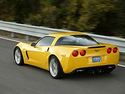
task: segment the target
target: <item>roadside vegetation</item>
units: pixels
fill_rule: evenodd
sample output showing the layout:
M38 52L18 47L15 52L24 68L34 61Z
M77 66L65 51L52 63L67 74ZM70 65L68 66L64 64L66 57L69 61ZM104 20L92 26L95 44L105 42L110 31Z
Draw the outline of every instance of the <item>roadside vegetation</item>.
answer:
M123 0L0 0L0 20L10 21L20 23L30 24L40 26L44 26L48 27L65 29L74 30L84 32L84 31L91 32L98 34L109 35L113 35L121 37L125 37L125 1Z

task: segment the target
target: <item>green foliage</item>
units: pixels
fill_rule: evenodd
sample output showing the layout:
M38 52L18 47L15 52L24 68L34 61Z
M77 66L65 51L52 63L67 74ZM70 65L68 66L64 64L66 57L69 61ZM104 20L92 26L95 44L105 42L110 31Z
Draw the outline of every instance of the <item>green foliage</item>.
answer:
M124 0L1 0L0 3L0 19L2 20L13 21L21 23L25 23L34 25L38 25L56 28L68 29L72 30L83 31L88 31L96 33L104 34L109 35L107 34L117 35L119 31L121 35L122 34L125 34L123 31L124 31L125 21L125 7Z
M119 3L118 1L115 7L117 7L115 9L111 11L106 13L103 18L100 19L100 22L93 31L94 32L99 34L110 35L114 35L118 36L123 37L125 38L125 1L123 0L119 0Z
M21 23L25 23L25 21L29 16L30 15L33 13L35 13L40 7L40 0L37 0L37 3L36 0L16 0L15 3L12 4L16 4L13 6L15 6L13 12L14 10L15 16L14 22L15 21Z
M13 20L14 16L14 11L11 10L13 10L13 6L10 6L11 3L7 0L0 0L0 20L5 20L9 21Z

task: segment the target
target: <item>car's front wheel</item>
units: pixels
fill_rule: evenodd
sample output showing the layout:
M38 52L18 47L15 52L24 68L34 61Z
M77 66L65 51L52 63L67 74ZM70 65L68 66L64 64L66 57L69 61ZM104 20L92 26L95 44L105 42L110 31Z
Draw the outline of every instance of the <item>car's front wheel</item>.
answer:
M21 51L17 46L14 50L14 59L16 64L19 65L23 65L24 63Z
M49 70L50 74L53 78L58 79L63 77L63 71L59 61L55 56L52 56L50 59L49 66Z

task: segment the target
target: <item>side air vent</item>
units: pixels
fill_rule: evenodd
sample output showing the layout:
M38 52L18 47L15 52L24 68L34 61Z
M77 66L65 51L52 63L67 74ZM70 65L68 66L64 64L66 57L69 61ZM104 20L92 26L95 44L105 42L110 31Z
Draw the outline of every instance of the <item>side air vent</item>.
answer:
M29 59L28 52L26 50L26 54L28 60Z

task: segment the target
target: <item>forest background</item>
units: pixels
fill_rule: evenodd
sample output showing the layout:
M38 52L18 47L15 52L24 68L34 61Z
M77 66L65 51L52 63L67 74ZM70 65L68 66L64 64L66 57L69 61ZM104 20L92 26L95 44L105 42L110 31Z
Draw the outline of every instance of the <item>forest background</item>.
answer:
M79 31L84 32L91 32L96 34L109 35L117 36L125 38L125 0L0 0L0 20L1 20L20 23L24 24L29 24L33 25L49 27L53 28L64 29Z

